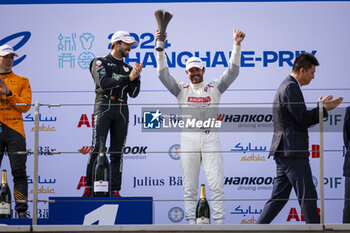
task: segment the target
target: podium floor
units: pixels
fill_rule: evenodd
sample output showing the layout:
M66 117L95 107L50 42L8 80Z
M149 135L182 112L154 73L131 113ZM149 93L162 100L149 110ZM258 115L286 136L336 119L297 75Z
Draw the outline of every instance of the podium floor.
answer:
M9 232L24 232L57 233L83 233L87 232L110 233L114 232L137 233L143 232L170 233L185 233L194 232L217 233L241 233L264 232L282 233L303 232L326 233L350 233L350 224L328 224L324 225L312 224L305 224L303 225L124 225L102 226L98 226L94 225L90 226L64 225L52 225L20 226L0 226L0 232L6 233Z

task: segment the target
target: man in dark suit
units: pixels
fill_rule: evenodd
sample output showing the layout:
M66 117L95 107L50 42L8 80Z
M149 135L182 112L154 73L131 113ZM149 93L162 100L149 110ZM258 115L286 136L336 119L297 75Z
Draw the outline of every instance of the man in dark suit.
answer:
M350 223L350 107L347 107L345 116L344 120L343 135L345 150L346 150L343 169L343 174L345 177L345 197L343 213L343 223Z
M292 188L293 187L304 215L306 223L320 223L320 217L317 210L317 193L313 183L311 170L308 157L308 127L319 122L318 109L317 107L311 110L307 110L301 90L301 86L308 85L314 77L315 69L319 64L316 58L312 54L304 53L298 56L294 63L292 73L280 85L274 99L273 114L274 132L269 156L274 156L276 164L276 176L271 197L266 203L262 212L257 221L258 224L268 224L274 219L287 202ZM332 95L329 95L323 99L320 97L323 103L323 112L325 117L328 116L327 111L331 110L338 106L342 101L342 96L334 100Z

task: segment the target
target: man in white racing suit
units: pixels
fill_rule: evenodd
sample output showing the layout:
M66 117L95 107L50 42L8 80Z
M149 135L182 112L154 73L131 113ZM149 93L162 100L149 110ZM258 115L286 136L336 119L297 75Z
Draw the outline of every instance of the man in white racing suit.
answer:
M181 163L185 205L185 216L189 224L196 224L196 215L195 213L197 201L199 173L201 161L203 164L203 168L209 187L211 204L213 212L213 218L216 224L223 224L225 216L224 207L224 183L223 158L218 134L211 123L209 127L189 128L182 130L181 139ZM231 84L237 77L239 72L241 52L241 43L245 37L244 33L238 30L234 29L234 47L232 52L227 70L217 79L208 84L203 81L203 76L205 72L205 68L201 59L197 57L191 57L186 62L186 73L192 83L189 84L180 82L170 74L165 52L157 52L157 70L159 78L164 85L178 100L181 110L182 116L188 116L192 119L203 121L208 120L217 120L218 106L222 94ZM159 31L156 32L156 41L160 35Z

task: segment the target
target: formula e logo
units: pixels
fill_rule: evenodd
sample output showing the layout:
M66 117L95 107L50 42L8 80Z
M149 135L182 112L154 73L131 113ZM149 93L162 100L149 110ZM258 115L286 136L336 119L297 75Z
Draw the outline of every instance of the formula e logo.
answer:
M152 111L145 111L143 112L144 118L144 123L143 128L146 129L157 129L161 128L161 117L160 119L161 113L159 111L159 109L158 108L156 112Z
M15 51L16 51L22 47L29 39L31 37L31 33L28 31L22 31L24 32L19 32L8 36L0 40L0 46L6 44L8 44L13 47L14 50ZM18 58L19 59L14 60L13 66L15 66L21 62L26 58L26 55L24 55ZM21 36L22 38L16 45L12 46L12 44L10 43L7 42L9 42L18 38L20 38Z

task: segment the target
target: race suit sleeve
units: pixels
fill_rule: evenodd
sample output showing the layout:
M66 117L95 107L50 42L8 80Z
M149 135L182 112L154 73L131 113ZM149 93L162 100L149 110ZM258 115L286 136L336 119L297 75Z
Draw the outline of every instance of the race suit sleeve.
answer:
M120 74L120 76L112 77L112 74L109 74L106 69L105 66L104 62L98 59L95 59L91 65L91 66L90 70L96 84L102 88L102 90L107 90L115 87L119 85L125 85L129 82L129 78L122 77Z
M240 64L241 54L241 46L237 46L235 44L232 52L227 70L223 72L217 83L218 83L218 86L217 87L220 92L221 93L222 93L228 89L228 88L233 82L237 77L239 73Z
M181 90L181 85L179 81L174 77L170 74L166 59L165 51L164 50L160 52L157 52L157 70L158 76L160 80L163 84L173 95L177 97L179 94Z
M128 87L128 93L131 98L133 98L137 97L140 91L140 76L135 79L136 80L130 81L130 83Z
M21 84L22 86L20 93L17 94L11 91L12 95L8 96L7 99L8 100L10 105L14 105L15 109L19 112L25 113L26 112L31 108L32 94L30 84L28 79L26 77ZM21 105L22 106L16 106L16 104L25 104L25 106Z

